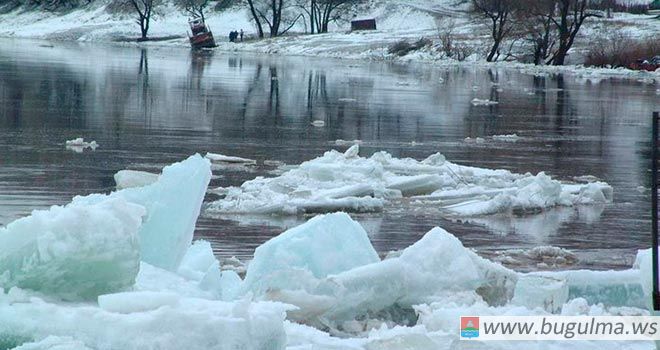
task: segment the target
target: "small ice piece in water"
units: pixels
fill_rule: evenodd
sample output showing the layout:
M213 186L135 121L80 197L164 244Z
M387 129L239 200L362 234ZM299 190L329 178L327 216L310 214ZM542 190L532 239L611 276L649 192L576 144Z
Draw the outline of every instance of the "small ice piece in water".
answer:
M475 99L471 100L471 104L474 106L485 106L496 105L500 103L497 101L492 101L488 99L483 99L473 98Z
M127 188L142 187L154 183L158 180L159 174L150 173L150 172L131 170L120 170L114 175L114 179L116 184L116 188L119 190Z
M7 289L15 286L56 296L68 300L75 300L95 298L100 294L115 292L127 288L134 284L139 265L139 246L138 233L145 211L144 207L130 203L120 198L111 198L92 205L80 205L73 203L63 207L54 206L47 210L34 210L32 215L15 221L0 229L0 287Z
M220 154L214 153L207 153L204 157L214 162L229 163L233 163L249 165L256 165L256 160L245 158L233 156L228 156Z
M245 290L258 294L262 294L273 289L305 289L311 281L352 269L356 267L380 261L378 256L371 244L365 231L360 224L354 221L346 213L335 213L315 217L304 224L291 229L268 241L257 248L254 254L254 258L248 266L244 286Z
M347 140L337 139L339 140L335 140L334 144L338 146L348 146L358 144L358 145L363 143L363 141L361 140L352 140L354 141Z
M312 122L311 125L315 127L324 127L325 125L325 121L321 120L316 120Z
M69 150L75 151L77 153L81 153L84 149L89 148L93 150L95 150L98 146L97 141L85 142L83 138L75 138L77 139L67 140L65 143L66 148Z
M516 134L510 134L506 135L494 135L492 136L493 140L497 141L510 142L516 142L520 140L520 137Z
M357 99L351 98L340 98L339 97L338 102L357 102Z
M520 305L530 308L540 307L549 312L554 313L560 311L562 306L568 301L569 291L568 285L565 280L558 278L530 274L528 275L523 275L518 278L511 303L515 305Z

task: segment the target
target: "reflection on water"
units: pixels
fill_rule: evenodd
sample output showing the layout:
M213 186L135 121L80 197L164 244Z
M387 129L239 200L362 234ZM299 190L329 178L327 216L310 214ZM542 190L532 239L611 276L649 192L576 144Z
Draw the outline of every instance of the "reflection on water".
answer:
M152 171L196 152L214 152L256 159L259 165L253 168L237 167L215 169L211 187L237 185L256 176L268 176L274 168L266 160L296 165L335 147L334 140L363 140L363 156L383 149L398 157L423 158L438 151L454 162L481 167L502 168L524 173L544 171L559 179L570 180L575 176L590 174L610 183L615 189L615 204L597 207L562 208L527 217L494 216L457 222L440 218L435 209L411 211L400 208L379 214L355 216L367 229L377 250L383 252L408 246L435 225L441 225L484 254L512 248L554 245L574 250L582 260L576 267L620 267L629 262L636 249L648 246L648 192L638 186L649 187L647 164L650 113L658 101L657 85L629 80L554 75L532 76L512 69L460 67L438 69L426 66L364 62L225 54L209 51L194 53L179 48L145 49L66 44L44 47L11 41L0 41L0 220L3 225L36 209L68 202L73 195L113 190L112 174L124 168ZM207 218L200 219L196 235L211 241L218 256L249 257L255 247L284 228L303 222L306 218ZM96 151L72 152L65 149L63 141L77 137L95 140L101 145ZM494 141L487 136L516 133L524 138L516 143ZM470 101L475 98L497 101L497 105L473 106ZM486 143L464 143L465 138L485 137ZM315 119L325 121L325 128L310 126ZM615 250L620 259L607 259Z

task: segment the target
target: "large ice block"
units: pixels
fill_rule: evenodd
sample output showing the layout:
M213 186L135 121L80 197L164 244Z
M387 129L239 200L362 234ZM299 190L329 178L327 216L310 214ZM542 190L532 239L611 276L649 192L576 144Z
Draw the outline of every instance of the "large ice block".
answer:
M515 305L519 305L531 308L539 307L551 313L560 311L563 304L568 301L569 289L567 282L563 279L531 274L520 276L517 281L512 302Z
M121 198L108 198L91 205L70 204L64 207L54 206L47 210L35 210L31 216L14 221L0 231L0 287L7 289L16 286L37 291L70 300L94 298L100 294L114 292L131 286L135 281L139 266L139 246L138 233L145 210L142 206L128 202Z
M439 228L434 228L415 244L405 249L399 257L355 268L351 270L330 276L321 283L316 290L316 294L332 296L338 301L323 317L332 320L346 320L370 312L377 312L395 306L406 308L431 300L439 293L467 291L477 291L494 304L500 304L510 300L517 277L516 273L479 257L475 253L465 248L456 237Z
M196 350L216 349L221 350L247 349L254 350L284 350L286 341L283 325L285 311L291 307L278 303L241 301L234 303L175 296L160 293L124 293L104 296L101 308L89 303L54 303L29 294L15 297L10 294L0 293L0 339L25 339L38 341L49 336L70 337L93 349L107 349L142 350L146 349L177 350L183 349Z
M115 198L122 198L130 202L142 205L147 209L147 215L139 232L141 259L150 264L172 271L176 271L180 262L191 243L195 226L211 175L210 162L199 155L194 155L181 162L173 164L164 168L157 182L147 186L126 189L111 193L108 197ZM97 194L89 196L74 198L74 203L89 204L103 200L107 196Z
M248 267L244 287L246 291L262 294L273 289L287 289L310 288L309 283L327 276L379 261L379 257L372 246L366 233L360 224L354 221L346 213L336 213L315 217L304 224L291 229L268 241L255 250L254 258Z

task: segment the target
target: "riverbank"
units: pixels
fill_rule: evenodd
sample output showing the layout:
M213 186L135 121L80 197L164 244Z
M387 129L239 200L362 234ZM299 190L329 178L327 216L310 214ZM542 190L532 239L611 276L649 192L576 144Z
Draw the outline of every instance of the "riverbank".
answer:
M469 65L492 66L505 66L534 74L571 73L586 77L605 77L616 76L630 78L653 84L660 81L660 72L640 72L623 69L585 68L581 64L581 57L591 41L609 28L618 28L623 35L637 38L652 37L660 31L660 22L652 16L615 13L611 19L600 18L587 22L577 41L569 60L572 64L560 67L548 66L536 66L515 62L486 62L483 54L488 47L487 29L464 12L446 7L432 7L432 1L418 0L414 2L391 2L373 7L366 15L377 19L379 30L355 32L345 31L346 24L337 25L331 33L312 35L296 33L276 38L252 39L237 43L230 43L223 33L243 29L249 37L254 36L253 27L246 9L229 9L222 12L210 12L207 16L207 23L215 35L218 43L217 51L349 59L364 61L389 61L407 63L421 62L441 66ZM66 13L16 11L0 15L0 37L38 39L54 41L96 42L147 47L188 47L187 31L187 16L175 7L165 5L152 23L149 36L170 39L141 42L137 43L129 39L139 37L139 28L130 14L110 14L106 4L92 4L87 7ZM449 25L453 26L452 35L470 47L473 52L461 62L447 57L440 48L439 35ZM429 44L402 56L389 52L391 46L401 41L414 42L421 38L430 39Z

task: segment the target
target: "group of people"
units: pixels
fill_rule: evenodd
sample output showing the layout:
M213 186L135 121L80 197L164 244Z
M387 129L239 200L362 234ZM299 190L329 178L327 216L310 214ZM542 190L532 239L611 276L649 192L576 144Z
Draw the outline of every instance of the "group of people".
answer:
M236 42L239 37L241 42L243 41L244 33L243 29L241 29L240 32L236 31L231 31L229 34L229 38L230 42Z

